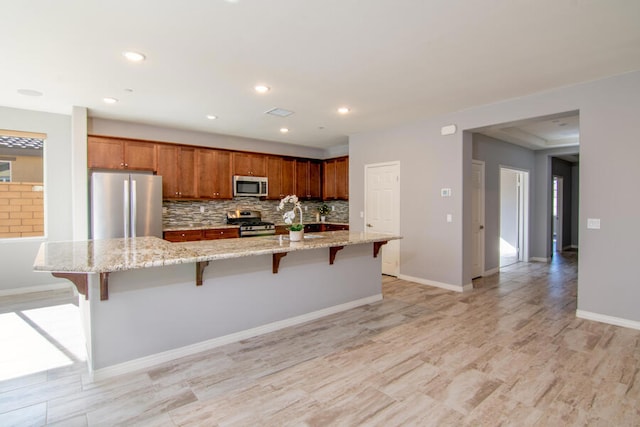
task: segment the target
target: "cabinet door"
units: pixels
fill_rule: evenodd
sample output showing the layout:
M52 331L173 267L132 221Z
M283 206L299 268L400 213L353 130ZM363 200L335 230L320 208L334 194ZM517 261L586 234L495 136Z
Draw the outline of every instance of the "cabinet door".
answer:
M289 195L295 194L295 162L293 159L289 159L283 158L281 162L281 169L280 192L282 197Z
M152 143L132 141L125 141L123 145L124 163L125 168L137 170L150 170L154 171L157 169L156 162L156 144Z
M323 167L323 200L332 200L336 198L336 184L335 180L336 174L336 164L335 160L329 160L324 162Z
M260 176L264 177L267 176L267 156L249 153L233 153L233 165L234 175L249 176Z
M183 230L181 231L168 231L164 232L164 239L173 242L198 241L202 239L202 230Z
M308 198L317 199L321 198L321 171L320 162L310 161L309 164L308 190Z
M267 159L267 168L268 188L268 192L267 199L276 200L282 198L281 184L282 170L282 158L269 156Z
M335 178L336 198L342 200L348 200L349 196L349 167L348 158L341 158L336 160Z
M196 149L197 196L199 198L208 198L210 199L215 198L216 191L215 186L216 160L216 151L209 149Z
M233 238L239 238L239 228L221 228L219 229L209 229L203 230L203 240L211 240Z
M123 141L114 139L95 137L88 137L87 145L88 155L88 168L120 169L124 168L123 149Z
M178 154L178 150L177 146L163 145L158 145L157 152L157 174L162 176L163 198L168 199L179 198L178 175L178 164L177 160Z
M295 183L296 195L300 198L306 198L308 193L308 161L300 160L296 160L295 163L296 180Z
M179 197L184 198L196 198L195 152L195 148L179 147L178 164L178 174L179 178L178 183L179 193Z
M232 186L231 163L232 165L231 157L231 153L226 151L220 151L216 150L216 158L215 181L214 185L215 189L215 198L220 199L232 199Z

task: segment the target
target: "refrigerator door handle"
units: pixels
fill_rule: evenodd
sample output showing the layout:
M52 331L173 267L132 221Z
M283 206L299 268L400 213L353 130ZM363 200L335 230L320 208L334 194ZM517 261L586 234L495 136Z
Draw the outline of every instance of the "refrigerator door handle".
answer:
M131 192L131 237L136 238L137 216L137 197L136 180L132 179Z
M129 180L124 180L124 190L123 188L124 202L123 210L124 218L124 237L127 238L129 237L130 225L130 208L129 185Z

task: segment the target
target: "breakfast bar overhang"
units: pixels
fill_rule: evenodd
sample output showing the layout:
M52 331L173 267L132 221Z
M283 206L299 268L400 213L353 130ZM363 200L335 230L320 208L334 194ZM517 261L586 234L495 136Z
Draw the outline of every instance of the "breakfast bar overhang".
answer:
M154 237L42 243L33 269L71 280L83 296L79 300L90 368L94 377L108 376L131 371L362 305L382 299L380 248L386 242L401 237L387 234L336 231L310 234L301 242L290 242L285 236L273 236L178 243L170 243Z

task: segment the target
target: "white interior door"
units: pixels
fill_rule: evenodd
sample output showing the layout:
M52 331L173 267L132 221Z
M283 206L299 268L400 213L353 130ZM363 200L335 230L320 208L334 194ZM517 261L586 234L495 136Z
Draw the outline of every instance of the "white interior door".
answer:
M485 229L484 225L485 221L485 166L484 162L474 160L472 163L472 253L472 278L479 277L484 274L485 254Z
M400 181L400 162L365 165L365 230L376 232L396 234L400 233L399 215L400 195L399 189ZM393 240L382 246L382 273L394 276L399 276L399 240Z

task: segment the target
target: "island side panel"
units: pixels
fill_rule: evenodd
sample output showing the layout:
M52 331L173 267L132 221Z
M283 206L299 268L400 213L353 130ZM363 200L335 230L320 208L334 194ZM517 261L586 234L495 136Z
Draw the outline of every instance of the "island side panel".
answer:
M337 254L334 265L329 265L329 248L290 252L281 262L279 274L272 274L272 255L265 255L214 261L205 269L203 286L195 286L195 263L112 273L109 279L109 301L99 301L98 281L90 280L90 304L92 352L92 369L99 369L194 344L316 311L362 299L381 295L381 259L372 257L371 243L346 247Z

